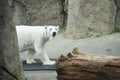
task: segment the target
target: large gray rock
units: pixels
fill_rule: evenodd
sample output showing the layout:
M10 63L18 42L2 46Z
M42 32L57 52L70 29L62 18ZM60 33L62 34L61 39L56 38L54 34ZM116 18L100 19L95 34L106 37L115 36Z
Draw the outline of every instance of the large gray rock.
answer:
M104 35L109 34L114 30L114 21L115 17L116 7L114 3L114 0L69 0L68 7L68 17L67 24L66 37L71 38L81 38L92 37Z
M23 74L21 61L19 56L18 47L17 36L16 32L15 27L13 24L13 20L10 13L10 8L9 8L7 0L0 0L0 12L1 10L0 15L0 80L24 80L24 78Z

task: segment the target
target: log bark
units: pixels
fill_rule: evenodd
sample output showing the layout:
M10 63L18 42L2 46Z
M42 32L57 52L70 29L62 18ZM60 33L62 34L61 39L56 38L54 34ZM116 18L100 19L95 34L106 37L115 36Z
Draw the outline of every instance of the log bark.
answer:
M90 54L80 53L77 48L74 48L72 52L73 53L70 53L66 56L61 55L61 56L58 61L57 64L57 75L58 73L57 79L60 80L120 80L120 58L116 56L117 57L113 56L102 56L94 55Z

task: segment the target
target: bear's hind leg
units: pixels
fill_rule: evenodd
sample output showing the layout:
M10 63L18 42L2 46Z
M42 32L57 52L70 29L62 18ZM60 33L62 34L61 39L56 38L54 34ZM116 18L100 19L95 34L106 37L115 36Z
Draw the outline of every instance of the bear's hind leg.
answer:
M27 51L29 52L28 53L26 61L28 65L29 64L35 63L37 62L33 59L35 52L35 51L31 49Z

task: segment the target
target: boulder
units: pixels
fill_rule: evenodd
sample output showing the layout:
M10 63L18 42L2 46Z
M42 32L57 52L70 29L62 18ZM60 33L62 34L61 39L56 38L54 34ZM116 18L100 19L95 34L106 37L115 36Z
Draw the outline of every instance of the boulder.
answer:
M65 33L67 38L71 38L75 39L79 38L96 37L103 35L109 34L113 32L114 31L114 27L116 8L114 1L115 0L69 0L68 3L68 13L67 28L66 33Z
M15 27L13 23L13 19L12 19L9 6L7 0L0 0L0 12L1 10L0 15L0 80L25 80L24 77L22 69L22 64L19 56L18 45L17 36Z

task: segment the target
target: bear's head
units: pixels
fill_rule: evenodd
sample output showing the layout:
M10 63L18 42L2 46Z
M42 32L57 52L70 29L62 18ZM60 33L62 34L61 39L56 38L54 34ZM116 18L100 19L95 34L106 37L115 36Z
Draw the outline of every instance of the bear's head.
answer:
M46 37L50 39L49 40L53 39L56 35L59 29L59 26L45 26L46 33Z

